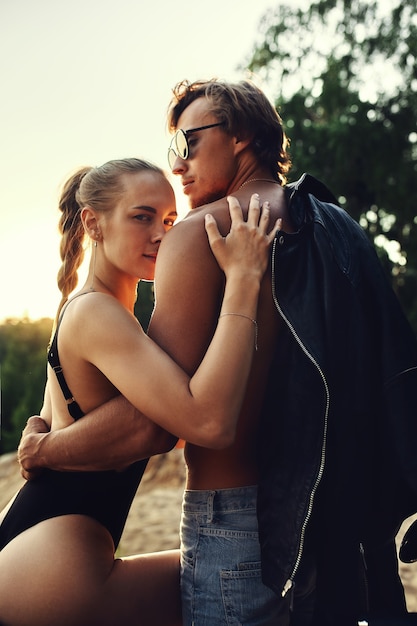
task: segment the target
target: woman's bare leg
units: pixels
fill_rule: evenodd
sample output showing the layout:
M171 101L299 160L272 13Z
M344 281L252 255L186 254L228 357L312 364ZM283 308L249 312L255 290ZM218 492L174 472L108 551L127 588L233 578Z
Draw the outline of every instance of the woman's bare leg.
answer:
M179 553L175 551L114 560L112 540L106 530L90 518L72 515L48 520L24 532L4 548L0 555L0 623L5 626L101 626L180 626Z
M103 619L98 621L99 625L122 624L130 624L138 626L181 626L180 571L180 556L178 550L174 550L129 557L115 561L114 567L105 587L102 602L105 609L102 615ZM116 614L116 622L108 622L102 621L109 613L116 598L119 608Z

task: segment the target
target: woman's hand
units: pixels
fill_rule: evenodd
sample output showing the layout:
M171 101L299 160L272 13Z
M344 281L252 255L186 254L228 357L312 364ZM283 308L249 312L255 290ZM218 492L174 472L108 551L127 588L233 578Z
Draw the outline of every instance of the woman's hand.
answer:
M256 278L261 279L268 265L269 249L277 231L281 228L282 220L278 219L271 231L267 233L270 217L269 203L265 202L261 210L258 193L251 196L248 213L247 221L244 220L239 200L232 196L227 197L231 219L231 226L230 231L226 237L222 237L218 229L216 221L210 213L205 216L205 226L211 248L219 265L227 276L237 271L246 275L252 275Z

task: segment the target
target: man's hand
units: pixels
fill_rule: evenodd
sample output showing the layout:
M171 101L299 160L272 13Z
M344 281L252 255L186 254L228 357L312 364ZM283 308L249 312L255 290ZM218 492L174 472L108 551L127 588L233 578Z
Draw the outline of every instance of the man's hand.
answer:
M18 458L21 468L21 474L27 480L33 479L45 468L57 471L92 471L121 470L133 462L158 454L167 452L175 446L178 438L168 433L140 413L122 396L116 396L105 404L99 407L67 427L50 431L47 423L38 416L30 417L21 438L18 450Z
M37 454L41 440L44 438L45 434L49 432L49 428L45 421L40 416L33 416L28 419L26 426L23 431L21 439L19 444L17 456L20 467L21 474L26 480L30 480L38 476L42 469L36 461L40 462Z

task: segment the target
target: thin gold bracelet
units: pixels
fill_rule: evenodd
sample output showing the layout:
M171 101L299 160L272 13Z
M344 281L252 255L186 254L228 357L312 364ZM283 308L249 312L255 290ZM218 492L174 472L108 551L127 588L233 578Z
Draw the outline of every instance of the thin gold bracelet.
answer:
M247 316L243 314L237 313L224 313L219 316L219 319L226 316L236 316L240 317L245 318L252 322L255 328L255 351L259 350L258 349L258 325L256 320Z

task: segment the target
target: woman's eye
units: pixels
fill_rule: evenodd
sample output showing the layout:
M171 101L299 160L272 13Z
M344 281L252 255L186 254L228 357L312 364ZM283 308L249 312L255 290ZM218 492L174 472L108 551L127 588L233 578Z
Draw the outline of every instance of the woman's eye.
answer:
M135 219L139 221L143 221L145 222L150 221L151 217L149 215L145 214L139 214L135 216Z
M164 221L164 223L166 226L171 227L174 225L175 221L176 218L169 218Z

